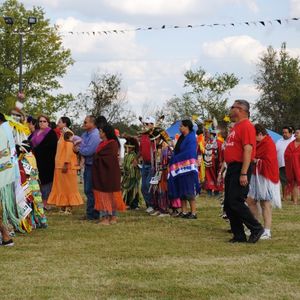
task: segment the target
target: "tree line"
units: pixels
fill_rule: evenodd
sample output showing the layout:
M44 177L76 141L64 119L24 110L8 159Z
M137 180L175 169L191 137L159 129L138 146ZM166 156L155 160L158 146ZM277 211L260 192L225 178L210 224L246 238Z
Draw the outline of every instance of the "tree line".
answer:
M54 117L57 112L63 114L68 113L75 120L80 119L80 114L87 114L104 115L112 123L127 130L136 130L137 126L132 128L128 125L137 120L135 113L129 108L127 96L123 86L121 74L104 73L100 71L93 74L92 79L86 90L78 95L66 94L52 94L61 87L59 81L66 73L68 68L75 62L72 58L70 49L65 49L57 27L50 25L50 20L46 18L46 12L40 7L34 7L30 10L26 10L23 4L15 0L6 0L0 7L0 15L13 17L14 21L13 26L6 25L2 17L0 20L0 110L7 113L13 106L17 97L18 85L19 48L17 31L28 30L23 20L33 15L38 18L38 23L31 28L30 34L24 36L24 55L23 62L24 68L23 83L26 100L24 110L33 115L44 113ZM297 126L300 119L300 62L299 57L292 57L289 53L285 42L278 52L270 45L258 59L254 82L260 94L253 108L255 121L259 121L270 129L280 132L282 125L290 125ZM164 114L166 123L170 124L180 119L197 115L203 118L216 117L220 122L228 112L228 102L231 90L239 84L239 79L234 73L226 73L210 75L201 67L184 72L185 79L183 83L184 93L171 98L161 107L152 113L157 115Z

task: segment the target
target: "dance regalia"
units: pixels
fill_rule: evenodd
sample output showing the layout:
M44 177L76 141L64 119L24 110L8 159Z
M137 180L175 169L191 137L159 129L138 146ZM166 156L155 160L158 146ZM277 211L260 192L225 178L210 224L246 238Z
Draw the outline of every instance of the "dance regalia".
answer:
M11 117L5 115L6 120L7 120L9 125L12 129L13 131L13 135L15 144L20 144L23 142L21 141L27 140L27 139L31 132L30 131L29 127L19 122L18 122Z
M285 168L288 185L287 186L287 192L290 193L295 186L299 186L297 187L300 188L300 147L299 145L296 149L295 140L288 145L288 146L285 152Z
M123 198L126 204L127 205L131 207L134 201L139 202L139 190L141 174L140 173L139 167L134 164L138 161L138 157L137 154L133 151L131 152L126 154L124 158L123 165L123 170L122 183L121 183L123 194Z
M198 175L197 152L197 143L195 134L193 131L186 135L183 139L179 147L179 151L172 156L170 163L168 178L168 190L169 198L172 199L189 196L196 196L200 191L200 187Z
M167 213L170 206L170 203L168 195L168 186L167 188L168 180L168 167L170 159L172 154L171 150L169 146L167 146L162 148L160 152L159 165L159 172L160 172L158 185L157 196L158 207L161 213Z
M217 183L217 179L219 171L221 167L222 157L222 141L221 141L216 137L208 140L205 146L204 158L205 168L205 190L221 191L223 190L223 186Z
M199 174L199 179L202 184L205 180L205 163L203 159L203 156L205 152L205 141L204 136L205 135L201 134L197 137L198 149L197 148L198 156Z
M25 192L27 202L31 209L30 213L27 217L22 224L23 228L27 231L30 231L30 228L47 228L47 220L44 211L41 191L40 190L38 173L37 164L34 156L31 151L27 153L21 153L19 158L19 162L21 174L22 186Z
M258 201L271 201L273 207L281 208L280 184L279 179L279 172L277 156L276 147L270 136L266 135L262 141L256 144L256 162L250 182L248 196Z
M0 200L2 204L3 212L3 223L7 225L10 223L16 229L22 232L21 224L21 220L18 216L19 214L16 203L15 193L15 189L16 175L19 171L18 167L16 170L15 157L11 154L15 152L10 147L12 141L9 140L9 136L7 134L9 127L5 127L8 125L5 121L0 127Z

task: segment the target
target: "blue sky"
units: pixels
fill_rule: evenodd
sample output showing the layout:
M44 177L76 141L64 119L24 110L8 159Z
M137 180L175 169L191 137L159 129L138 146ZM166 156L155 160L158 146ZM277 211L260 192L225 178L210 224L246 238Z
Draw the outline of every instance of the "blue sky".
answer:
M275 24L243 26L207 27L188 29L131 32L125 34L102 36L64 36L64 46L70 48L76 62L68 71L67 75L62 79L63 92L71 92L75 94L85 91L94 71L105 71L122 74L124 91L132 109L139 114L143 114L160 106L175 94L179 95L183 93L184 72L190 68L195 69L201 66L210 74L232 72L241 79L240 84L230 93L232 101L235 97L249 99L253 104L259 95L253 83L257 59L269 44L278 49L283 41L287 42L287 46L293 56L300 54L300 44L299 37L300 21L287 23L283 21L283 25ZM83 1L61 0L24 0L23 2L27 8L37 5L42 6L53 24L60 24L62 31L93 31L167 25L175 25L224 23L263 20L282 19L300 16L300 0L167 0L87 0Z

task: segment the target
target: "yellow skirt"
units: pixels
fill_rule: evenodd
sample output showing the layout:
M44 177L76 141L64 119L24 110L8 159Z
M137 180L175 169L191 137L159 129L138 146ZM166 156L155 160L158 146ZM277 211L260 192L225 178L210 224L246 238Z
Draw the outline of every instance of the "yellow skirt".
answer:
M62 169L55 169L54 175L54 179L52 189L48 199L47 204L52 205L60 207L69 206L75 206L82 205L84 202L80 194L78 189L77 174L77 170L70 170L68 169L67 173L62 173Z

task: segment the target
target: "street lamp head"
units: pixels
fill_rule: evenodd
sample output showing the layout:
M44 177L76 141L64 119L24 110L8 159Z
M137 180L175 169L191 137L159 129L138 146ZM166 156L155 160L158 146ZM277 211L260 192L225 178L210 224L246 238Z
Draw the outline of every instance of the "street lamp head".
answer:
M3 18L6 24L12 26L14 22L12 17L4 16Z
M36 24L37 22L37 18L35 17L29 17L28 19L28 23L30 26Z

